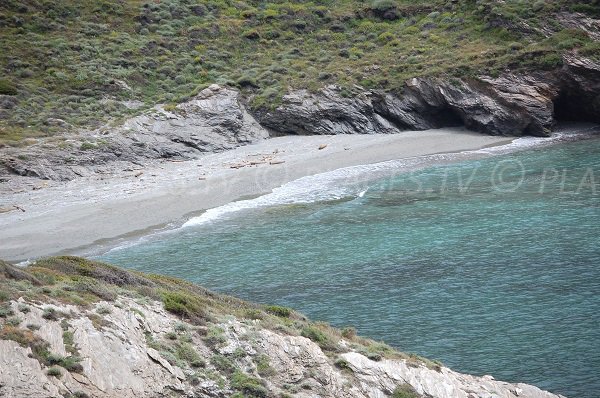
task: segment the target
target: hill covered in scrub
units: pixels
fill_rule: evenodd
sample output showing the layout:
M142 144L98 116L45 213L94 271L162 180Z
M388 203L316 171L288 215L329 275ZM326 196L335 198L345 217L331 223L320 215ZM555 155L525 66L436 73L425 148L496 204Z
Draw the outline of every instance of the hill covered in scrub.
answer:
M464 0L376 0L372 1L334 0L297 1L171 0L63 0L5 0L0 3L0 145L20 145L33 143L25 138L59 135L82 128L96 128L110 121L116 125L126 117L139 114L158 103L175 104L188 100L212 83L239 89L252 112L260 116L280 104L284 95L295 90L306 89L313 93L328 85L337 84L341 98L351 98L367 89L402 94L407 79L440 77L450 81L484 75L494 78L506 74L560 69L565 53L600 60L598 21L600 6L597 0L580 1L560 0ZM265 125L279 124L278 118Z
M55 257L41 260L22 269L0 261L0 395L4 397L77 397L118 398L137 397L381 397L408 398L431 397L504 397L559 398L532 386L495 381L491 376L478 377L456 373L437 362L399 352L384 344L356 336L354 329L337 330L323 323L313 322L289 308L248 303L232 297L216 294L184 281L160 275L149 275L75 257Z

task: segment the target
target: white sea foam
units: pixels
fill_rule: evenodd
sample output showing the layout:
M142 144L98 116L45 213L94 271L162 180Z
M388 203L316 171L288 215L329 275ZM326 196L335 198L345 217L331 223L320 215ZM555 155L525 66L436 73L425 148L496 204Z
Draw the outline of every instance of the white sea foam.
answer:
M315 175L303 177L285 184L275 189L270 193L256 198L232 202L225 205L207 210L199 216L192 218L182 225L184 227L195 226L222 219L234 213L245 210L279 205L311 203L315 202L336 200L345 198L362 196L366 193L365 186L366 177L372 177L376 171L388 169L383 163L349 167Z
M410 171L417 169L423 166L460 160L466 160L483 155L499 155L535 147L543 146L559 141L578 139L583 135L588 135L598 131L598 126L577 127L556 133L551 137L525 137L514 139L511 143L493 147L456 153L438 154L414 157L371 164L342 168L333 171L305 177L292 181L274 189L271 193L252 199L232 202L222 206L210 209L184 223L182 227L196 226L225 219L240 211L289 204L301 204L335 200L353 197L363 197L368 190L367 183L394 173Z

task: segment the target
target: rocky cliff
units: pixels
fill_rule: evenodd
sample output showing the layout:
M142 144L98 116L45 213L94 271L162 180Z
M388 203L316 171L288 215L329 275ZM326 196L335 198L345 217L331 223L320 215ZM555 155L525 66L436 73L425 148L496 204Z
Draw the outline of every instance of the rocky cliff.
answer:
M128 120L120 126L63 135L57 139L46 139L25 148L0 148L1 158L0 178L9 179L11 175L30 176L43 179L67 180L93 172L107 173L120 171L129 166L159 159L191 159L207 152L221 151L275 135L296 134L352 134L395 133L405 130L420 130L462 125L485 134L516 136L525 135L548 136L558 120L600 122L600 63L572 54L565 56L563 68L553 71L524 74L508 73L496 78L484 76L469 79L415 78L407 81L402 92L369 91L355 85L353 92L329 85L315 93L304 90L290 92L277 107L250 112L242 95L236 90L213 85L189 101L173 107L157 106L150 112Z
M300 314L284 307L255 305L209 292L186 282L166 277L129 272L110 266L72 257L44 259L22 270L0 261L0 396L11 398L90 397L106 398L149 397L398 397L512 398L517 397L554 398L558 396L526 384L501 382L490 376L476 377L455 372L436 362L398 352L383 344L357 337L352 329L336 330L324 324L310 322Z

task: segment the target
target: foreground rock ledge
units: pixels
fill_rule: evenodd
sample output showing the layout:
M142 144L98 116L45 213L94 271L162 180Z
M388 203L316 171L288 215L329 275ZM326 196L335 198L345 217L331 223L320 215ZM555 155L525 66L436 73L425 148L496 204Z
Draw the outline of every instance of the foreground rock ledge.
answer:
M89 397L110 398L175 396L188 397L389 397L399 388L409 392L409 397L464 398L516 397L547 398L561 397L529 385L496 381L490 376L478 377L459 373L424 359L393 354L380 356L372 349L377 343L351 336L344 337L336 331L308 322L301 316L281 307L260 307L225 296L219 296L184 282L158 276L150 277L71 257L42 260L37 267L20 270L0 261L0 287L11 297L0 306L0 397ZM203 318L186 319L167 311L167 296L170 310L175 302L188 307L193 303L205 306ZM325 341L327 333L337 335L339 339ZM293 330L300 325L303 329L302 336ZM162 302L150 297L163 294ZM79 305L64 303L72 300L81 301ZM99 296L112 297L102 301Z

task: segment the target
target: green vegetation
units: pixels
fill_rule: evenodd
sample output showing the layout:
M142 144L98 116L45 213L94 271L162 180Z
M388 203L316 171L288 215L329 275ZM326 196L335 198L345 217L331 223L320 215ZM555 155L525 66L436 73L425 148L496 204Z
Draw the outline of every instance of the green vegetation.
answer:
M268 313L281 317L288 318L292 314L292 310L289 308L280 306L272 305L270 306L266 306L265 309Z
M421 395L416 392L413 387L409 384L402 384L397 387L394 391L392 395L392 398L421 398Z
M45 361L45 365L57 365L62 367L71 372L82 373L83 369L82 365L80 364L81 358L73 356L63 357L53 354L49 354Z
M268 356L263 355L259 355L256 359L256 369L259 375L266 377L271 376L275 374L275 371L273 367L271 367Z
M347 360L346 360L342 358L338 358L334 363L334 365L340 369L345 370L351 370L351 368Z
M178 343L175 349L176 356L180 359L188 363L191 367L196 368L202 367L206 366L206 362L202 358L196 351L192 345L183 341L182 343Z
M62 371L57 367L51 367L46 372L48 376L51 376L58 377L62 376Z
M241 372L235 371L231 377L231 387L243 394L242 397L252 398L257 397L255 398L268 397L268 391L263 385L260 380L251 377Z
M308 338L319 345L322 348L326 350L335 350L336 346L335 339L328 331L327 325L316 324L308 325L302 329L301 334L304 337Z
M404 0L345 1L337 0L290 1L226 0L126 0L4 0L0 5L0 95L12 96L16 101L10 112L0 112L0 143L18 145L26 138L52 135L66 128L47 119L61 119L73 126L97 127L103 123L140 112L158 102L173 104L182 101L213 82L237 87L250 97L253 108L268 108L276 105L289 88L317 89L327 84L338 83L350 94L354 83L370 89L400 90L405 79L417 76L467 76L479 73L496 75L505 69L553 68L560 64L562 53L572 50L600 59L599 45L579 30L566 29L556 21L555 15L560 11L581 12L593 16L600 16L599 0L494 1ZM136 99L145 103L141 109L129 109L127 101ZM94 143L82 143L80 150L93 150ZM547 38L542 31L556 33Z

